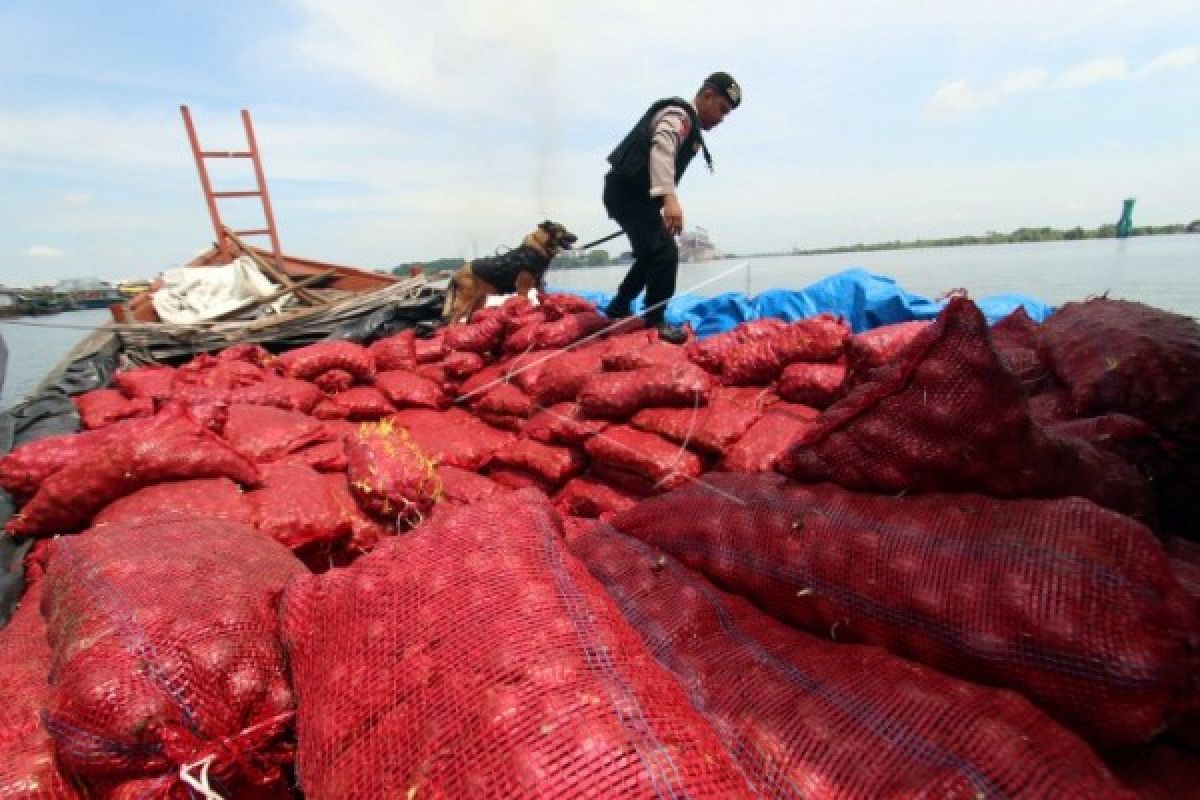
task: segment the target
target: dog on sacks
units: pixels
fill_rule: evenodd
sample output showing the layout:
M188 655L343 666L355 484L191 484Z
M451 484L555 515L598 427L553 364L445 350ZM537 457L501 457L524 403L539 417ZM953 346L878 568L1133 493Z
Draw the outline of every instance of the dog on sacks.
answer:
M540 294L545 291L545 275L553 258L563 250L569 249L577 240L577 236L558 223L546 219L525 237L519 247L497 255L468 261L452 277L447 291L442 320L448 324L467 321L472 313L485 305L488 297L516 293L527 295L532 288Z

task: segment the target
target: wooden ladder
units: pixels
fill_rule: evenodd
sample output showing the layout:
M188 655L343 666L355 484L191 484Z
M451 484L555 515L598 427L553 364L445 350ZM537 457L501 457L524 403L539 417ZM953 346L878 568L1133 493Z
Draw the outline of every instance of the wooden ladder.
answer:
M213 227L216 241L221 257L227 261L232 261L237 251L250 257L265 272L287 289L295 287L285 267L277 228L251 118L247 109L240 110L248 149L237 151L202 150L189 109L185 104L180 108ZM253 167L257 189L251 190L214 191L207 167L208 159L249 159ZM259 197L262 205L265 227L256 229L233 230L223 224L217 201L222 199ZM269 236L273 265L260 257L257 252L244 244L241 237ZM296 294L301 301L313 304L320 303L322 299L302 287L297 287Z

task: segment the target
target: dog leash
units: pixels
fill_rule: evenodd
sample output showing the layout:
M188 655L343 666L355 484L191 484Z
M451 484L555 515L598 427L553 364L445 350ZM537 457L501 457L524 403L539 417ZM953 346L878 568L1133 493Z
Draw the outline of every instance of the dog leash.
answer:
M619 229L615 232L606 236L580 246L570 248L574 250L584 250L589 249L598 245L609 241L623 234L625 232Z

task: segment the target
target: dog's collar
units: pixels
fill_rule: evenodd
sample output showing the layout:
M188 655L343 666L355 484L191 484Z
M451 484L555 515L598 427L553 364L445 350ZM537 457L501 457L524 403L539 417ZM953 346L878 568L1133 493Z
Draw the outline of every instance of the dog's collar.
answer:
M532 235L527 235L524 239L523 244L533 250L544 258L549 257L549 254L546 249L541 246Z

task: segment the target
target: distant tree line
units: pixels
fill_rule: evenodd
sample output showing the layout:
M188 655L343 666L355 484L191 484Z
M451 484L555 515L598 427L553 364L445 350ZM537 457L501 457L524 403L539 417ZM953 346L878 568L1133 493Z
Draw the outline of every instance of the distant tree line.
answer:
M904 241L897 240L874 243L861 243L827 248L807 249L793 248L791 255L814 255L886 250L938 247L1116 238L1116 224L1105 224L1093 229L1079 227L1060 229L1049 227L1019 228L1009 233L990 231L983 235L971 235L947 238ZM622 262L613 260L607 250L594 249L589 251L560 253L552 263L552 268L563 269L605 266ZM396 266L390 271L397 275L407 275L412 267L419 267L427 274L456 270L466 262L461 258L442 258L423 262L407 262ZM1191 233L1200 233L1200 219L1188 223L1157 226L1132 227L1131 236ZM760 256L785 255L777 252L753 254ZM630 260L631 254L625 253L625 260Z
M947 238L904 241L897 240L875 243L865 243L818 249L793 249L792 254L801 255L831 254L853 252L972 245L976 245L1116 238L1116 224L1106 224L1093 229L1078 227L1063 229L1047 227L1019 228L1009 233L991 231L983 235L971 235ZM1133 227L1130 236L1138 236L1200 232L1200 219L1187 224Z
M552 267L558 269L605 266L613 263L608 252L600 249L596 249L579 253L562 253L553 260ZM391 273L397 275L407 275L413 267L418 267L426 274L434 274L444 271L454 271L460 268L466 261L461 258L441 258L436 260L417 262L408 262L397 265L391 269Z
M435 274L442 271L455 271L465 263L465 259L459 258L441 258L436 260L417 262L408 262L400 264L392 268L391 272L396 275L408 275L413 267L419 268L426 274Z

